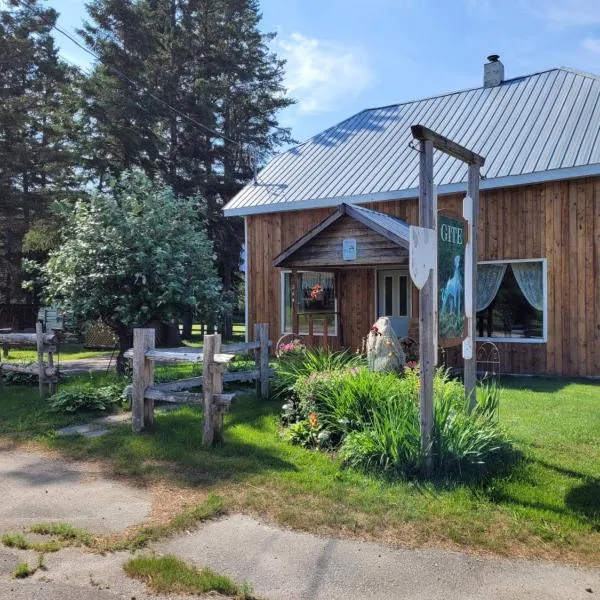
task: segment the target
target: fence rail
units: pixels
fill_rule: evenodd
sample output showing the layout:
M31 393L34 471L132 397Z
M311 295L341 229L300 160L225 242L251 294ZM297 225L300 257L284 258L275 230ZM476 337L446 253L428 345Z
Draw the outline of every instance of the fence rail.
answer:
M269 391L269 378L274 374L268 363L269 355L268 324L257 324L255 328L257 340L247 343L233 344L221 346L221 334L205 335L203 349L194 350L189 348L155 349L155 329L134 329L134 347L126 352L125 356L133 359L133 380L128 389L132 402L132 429L136 434L153 426L155 401L203 406L205 415L204 420L203 445L207 447L222 439L223 416L235 399L235 394L223 393L223 384L228 382L257 381L257 391L266 398ZM154 384L154 361L203 363L203 375L160 384ZM256 352L256 367L250 370L230 372L226 370L236 353L252 351ZM184 391L200 387L202 392L192 392Z
M10 362L0 362L0 372L11 372L38 376L40 399L45 399L45 386L48 385L50 396L55 392L58 379L58 371L54 366L54 356L57 340L55 334L45 334L42 325L39 321L36 325L36 333L20 333L16 332L0 333L0 344L2 344L4 358L8 358L10 346L37 347L37 360L35 364L26 364ZM46 365L44 362L44 353L49 357Z

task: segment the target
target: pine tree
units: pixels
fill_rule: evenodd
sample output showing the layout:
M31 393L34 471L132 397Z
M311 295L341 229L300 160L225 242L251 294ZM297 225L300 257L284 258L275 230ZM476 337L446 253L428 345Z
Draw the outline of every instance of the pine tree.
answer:
M268 48L273 35L261 33L259 26L261 17L256 0L93 0L88 6L90 19L82 31L87 43L101 58L87 86L91 99L87 110L92 130L88 164L100 183L107 173L114 175L133 166L141 166L151 177L158 173L179 196L194 196L217 255L218 270L226 290L235 288L243 233L242 219L223 219L222 206L252 177L249 150L259 162L291 138L289 130L278 127L277 112L291 104L283 86L283 63Z
M58 14L52 9L43 9L33 0L29 0L27 4L11 1L5 10L0 11L0 133L0 253L0 302L24 302L25 295L21 288L21 262L23 237L33 224L46 218L50 204L57 199L63 198L75 189L78 183L75 170L76 121L74 117L80 103L76 85L77 75L73 69L60 60L51 33Z

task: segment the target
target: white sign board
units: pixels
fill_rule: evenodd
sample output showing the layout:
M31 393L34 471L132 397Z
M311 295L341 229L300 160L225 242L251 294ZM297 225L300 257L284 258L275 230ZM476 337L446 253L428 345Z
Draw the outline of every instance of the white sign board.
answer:
M409 270L413 282L418 289L422 289L426 282L432 270L435 270L437 255L437 243L435 230L416 226L411 226L409 232Z
M357 246L356 239L344 239L342 243L342 250L343 260L349 261L356 260L357 256Z

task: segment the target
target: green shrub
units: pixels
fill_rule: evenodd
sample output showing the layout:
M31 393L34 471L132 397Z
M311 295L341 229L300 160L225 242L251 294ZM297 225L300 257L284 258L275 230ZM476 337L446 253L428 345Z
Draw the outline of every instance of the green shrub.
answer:
M123 403L125 399L123 395L123 385L116 383L100 387L96 387L92 382L83 384L69 386L61 390L51 397L49 401L49 405L52 410L59 412L73 413L80 411L109 411L114 410L119 407Z
M342 461L352 467L381 472L393 476L412 477L422 472L424 467L424 455L421 448L419 403L419 374L417 369L406 369L402 378L393 374L372 372L364 368L347 368L320 372L314 372L300 377L291 388L296 398L294 406L295 422L287 430L287 439L302 446L339 448ZM499 466L509 446L505 436L498 424L499 391L497 387L485 386L478 396L477 406L470 412L462 383L450 378L447 372L439 369L434 377L434 425L432 443L434 470L436 474L481 475Z
M315 348L285 353L281 358L277 367L276 377L272 387L273 397L280 400L294 398L293 387L300 378L316 372L337 371L343 369L363 366L366 362L363 356L353 354L346 350L340 351L332 351L327 348Z
M1 382L7 385L36 385L38 381L37 376L32 374L22 373L18 373L13 371L3 370L0 374L0 382ZM31 363L22 363L25 364L33 364Z

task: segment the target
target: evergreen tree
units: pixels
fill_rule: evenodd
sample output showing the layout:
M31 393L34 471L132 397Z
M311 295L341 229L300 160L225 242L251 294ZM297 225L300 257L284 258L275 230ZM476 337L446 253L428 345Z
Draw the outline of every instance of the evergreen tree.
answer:
M135 165L141 167L151 176L159 174L178 195L199 197L198 208L217 253L218 270L226 290L236 287L234 274L238 271L243 230L242 219L223 219L222 206L252 177L249 150L260 162L281 144L291 140L289 130L278 127L277 112L291 104L283 86L283 63L268 48L273 35L259 31L260 17L257 0L93 0L88 6L90 20L82 32L88 45L101 59L87 85L90 100L87 108L91 144L87 154L88 164L100 184L107 173L114 175Z
M28 0L27 5L11 0L5 9L0 12L0 175L0 302L22 302L26 298L21 288L21 262L23 237L36 221L40 222L47 217L49 207L53 200L64 197L77 186L74 151L77 137L76 113L80 104L77 89L77 75L73 69L60 60L51 33L58 14L52 9L44 9L38 5L37 0ZM38 222L38 231L45 230Z

